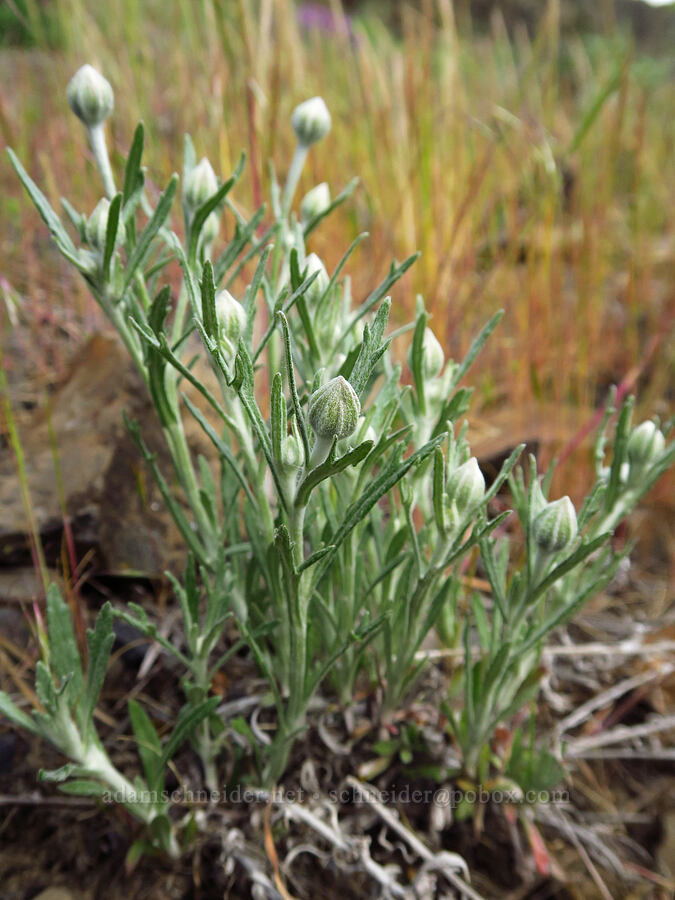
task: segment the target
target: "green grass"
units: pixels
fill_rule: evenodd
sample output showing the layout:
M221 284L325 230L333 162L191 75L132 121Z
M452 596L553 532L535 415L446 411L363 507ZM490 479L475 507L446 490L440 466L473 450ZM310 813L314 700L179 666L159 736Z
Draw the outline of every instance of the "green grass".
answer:
M473 336L496 309L506 307L507 315L480 362L481 403L525 411L542 402L588 409L597 405L609 386L642 365L639 404L665 413L672 375L673 306L668 289L674 258L673 205L667 201L675 175L673 92L667 64L636 57L628 38L560 39L555 3L550 3L533 38L494 19L489 37L458 34L449 0L427 4L427 14L403 8L400 33L393 35L373 16L355 20L356 42L343 33L301 32L290 0L123 1L115 6L75 0L56 0L52 9L63 46L58 52L8 51L0 58L3 76L11 70L14 92L2 94L1 131L54 203L65 192L89 213L97 202L84 133L67 109L64 85L85 60L99 66L116 90L111 145L126 151L138 117L146 122L150 181L160 185L180 166L183 132L191 131L199 154L207 154L222 178L228 175L244 147L249 167L236 201L249 213L267 193L267 160L288 166L292 151L291 108L309 95L322 94L333 114L333 132L313 155L301 188L327 179L334 194L356 173L363 181L355 198L333 223L318 231L311 247L335 267L339 252L360 230L370 232L351 265L354 292L365 293L382 277L391 260L421 250L422 256L394 295L394 321L409 319L418 291L435 313L431 325L452 356L461 357ZM64 272L9 167L0 166L0 218L9 225L0 252L0 265L14 288L29 295L41 290L46 302L67 308L86 331L91 313L83 288Z

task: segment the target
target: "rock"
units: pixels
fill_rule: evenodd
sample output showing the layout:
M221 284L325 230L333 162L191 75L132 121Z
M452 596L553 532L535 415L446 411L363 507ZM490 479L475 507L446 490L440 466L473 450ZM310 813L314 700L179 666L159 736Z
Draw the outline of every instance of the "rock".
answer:
M58 488L59 480L79 559L91 548L95 549L98 567L111 572L137 571L149 576L158 576L167 568L181 565L184 549L152 478L126 430L122 413L141 422L144 441L157 456L165 474L170 479L170 467L162 434L142 379L129 359L126 350L116 338L99 335L89 340L73 361L67 378L51 397L48 409L41 407L24 416L20 425L20 436L25 462L29 493L37 525L49 557L59 558L63 529L63 513ZM0 457L0 562L5 565L28 562L25 512L13 453L5 448Z
M41 599L44 594L43 580L35 567L19 566L6 569L0 569L0 601L7 603L25 604ZM62 580L58 572L54 569L48 569L46 574L49 582L58 584L62 588Z
M76 900L77 896L68 889L60 887L51 887L42 891L32 899L35 900Z

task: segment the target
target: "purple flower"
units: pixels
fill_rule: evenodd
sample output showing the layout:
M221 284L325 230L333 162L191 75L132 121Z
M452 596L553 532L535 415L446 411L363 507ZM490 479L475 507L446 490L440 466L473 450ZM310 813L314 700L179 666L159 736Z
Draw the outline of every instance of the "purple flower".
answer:
M345 16L342 22L336 19L332 10L318 3L302 3L297 10L297 19L300 26L308 32L315 29L334 34L344 25L347 29L348 34L351 40L355 40L355 36L352 29L351 19L349 16Z

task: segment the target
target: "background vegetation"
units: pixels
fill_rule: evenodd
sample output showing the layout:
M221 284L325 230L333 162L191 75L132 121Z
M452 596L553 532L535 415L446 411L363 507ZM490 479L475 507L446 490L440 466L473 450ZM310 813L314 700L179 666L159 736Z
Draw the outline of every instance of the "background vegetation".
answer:
M183 132L193 133L198 153L208 155L221 175L228 176L242 148L248 153L247 182L238 197L248 197L248 214L267 193L267 159L291 159L290 109L302 98L321 93L333 113L334 131L313 157L302 187L327 179L335 194L352 171L363 179L355 199L317 239L315 249L331 265L357 232L366 228L372 237L356 251L354 292L363 293L380 280L392 258L402 259L418 248L423 253L395 298L394 319L406 320L420 291L434 312L433 327L451 354L459 359L482 323L500 306L508 313L481 362L478 400L483 409L508 410L515 427L532 420L543 403L563 410L570 437L605 396L609 385L639 376L639 405L664 414L672 381L672 322L673 204L668 202L675 172L670 58L648 55L607 16L594 16L611 34L569 32L569 3L543 3L541 16L506 22L498 8L469 29L465 5L457 4L460 29L451 0L395 5L394 28L384 26L376 3L344 13L339 4L295 4L287 0L214 0L204 3L125 0L114 6L77 0L23 1L12 8L15 34L25 45L4 50L0 59L4 89L0 94L2 142L13 146L55 204L62 184L87 208L95 205L84 138L68 114L63 86L84 60L99 66L113 84L118 105L112 124L112 147L127 147L137 118L145 120L149 145L167 152L148 160L150 181L161 185L180 164ZM81 287L62 269L7 163L0 165L0 215L6 230L0 250L3 292L20 296L19 308L39 307L38 319L80 336L100 324ZM48 359L60 359L44 326L35 336L36 364L49 373ZM569 486L577 465L561 473ZM549 451L560 448L560 429ZM46 285L61 284L57 297Z

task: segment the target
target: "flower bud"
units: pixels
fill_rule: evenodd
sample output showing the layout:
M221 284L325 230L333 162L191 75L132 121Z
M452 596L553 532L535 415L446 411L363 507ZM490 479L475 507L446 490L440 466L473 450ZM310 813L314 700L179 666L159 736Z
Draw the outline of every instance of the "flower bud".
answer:
M665 439L663 434L653 421L647 420L632 430L627 443L627 454L630 465L638 468L649 464L657 459L663 451L665 446Z
M430 328L426 328L424 334L422 350L423 354L423 360L422 367L424 376L428 378L434 378L439 375L443 368L445 361L444 351L440 343L433 332Z
M372 425L366 425L366 420L364 416L360 416L358 420L355 438L355 443L359 444L367 441L371 441L375 444L377 441L377 436L375 430Z
M307 277L311 277L316 271L318 275L308 289L305 295L306 300L311 304L316 304L326 291L330 280L325 267L319 256L315 253L311 253L305 260L305 266L307 270Z
M92 249L103 253L105 246L110 204L108 198L102 198L97 205L88 220L85 227L85 234L87 242ZM115 243L116 248L122 242L123 236L121 219L118 219L118 225Z
M218 191L218 182L214 171L208 159L204 157L186 176L183 186L183 202L187 210L193 213Z
M576 514L573 504L567 495L562 498L549 504L536 516L533 525L533 537L538 547L543 551L551 554L559 552L569 546L577 535L578 528Z
M296 248L296 237L294 231L289 228L284 228L281 235L280 240L281 246L284 254L288 255L292 250Z
M74 74L67 87L67 100L72 110L81 120L85 125L91 128L101 124L112 113L114 105L114 97L112 87L105 77L90 65L85 64Z
M233 355L237 347L241 334L247 323L246 313L242 305L226 290L222 290L216 297L215 303L219 329L219 336L221 347L227 357Z
M307 147L317 142L327 135L331 126L331 117L325 103L321 97L314 97L302 103L295 108L292 114L291 123L299 143Z
M220 225L220 221L218 213L214 211L207 218L201 232L201 237L204 244L210 244L218 236Z
M461 515L478 504L484 496L485 488L485 481L476 458L472 457L466 462L457 468L449 475L446 488L446 492L450 502L454 502Z
M302 468L304 461L304 455L302 447L298 438L294 435L288 435L282 440L281 455L281 466L288 470L293 470Z
M302 199L300 208L302 220L306 222L321 214L330 206L331 200L330 190L327 182L322 182L310 190Z
M313 393L309 399L308 414L309 421L318 438L333 439L343 439L351 435L356 429L361 409L359 398L350 383L340 375L329 381Z

